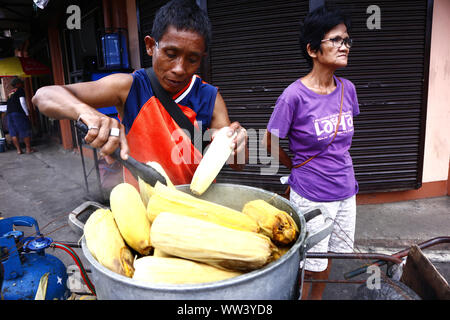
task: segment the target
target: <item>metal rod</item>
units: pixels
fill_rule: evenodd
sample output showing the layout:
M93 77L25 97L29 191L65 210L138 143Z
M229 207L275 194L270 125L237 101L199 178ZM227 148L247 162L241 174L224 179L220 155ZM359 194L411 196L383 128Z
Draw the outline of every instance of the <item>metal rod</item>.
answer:
M423 242L417 245L420 249L424 249L438 244L446 243L450 243L450 237L448 236L444 236L442 237L437 237ZM386 264L386 261L380 261L383 259L379 259L379 260L372 263L373 264L363 266L357 269L347 273L343 275L345 279L349 279L356 276L366 272L367 268L371 265L382 266ZM409 248L402 250L392 255L392 256L400 259L408 255L410 248Z
M87 177L85 164L83 150L83 144L82 139L77 131L76 132L78 144L80 151L80 153L82 164L86 189L86 193L89 194L89 189Z
M363 284L367 282L363 280L335 280L331 279L325 280L309 279L305 279L304 282L317 283L330 283L349 284Z
M324 259L328 258L335 259L377 259L386 261L391 262L399 265L402 261L401 259L394 256L387 255L383 254L361 253L306 253L306 258L315 258Z

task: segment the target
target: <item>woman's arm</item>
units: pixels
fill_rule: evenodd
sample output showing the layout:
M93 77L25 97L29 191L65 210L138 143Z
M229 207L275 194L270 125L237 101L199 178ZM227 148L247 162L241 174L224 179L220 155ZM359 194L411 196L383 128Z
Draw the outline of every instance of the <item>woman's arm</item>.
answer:
M270 155L274 158L279 160L279 162L285 166L290 170L292 169L292 160L280 145L279 142L278 144L278 148L272 148L272 139L277 139L278 142L280 141L280 138L276 136L271 134L268 130L266 130L262 143L263 145L266 149L269 155Z

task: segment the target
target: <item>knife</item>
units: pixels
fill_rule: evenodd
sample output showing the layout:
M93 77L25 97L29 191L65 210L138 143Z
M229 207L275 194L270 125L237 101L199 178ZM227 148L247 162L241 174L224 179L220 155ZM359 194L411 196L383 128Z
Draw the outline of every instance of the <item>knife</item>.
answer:
M165 185L167 185L166 179L156 170L150 166L144 163L138 161L129 155L127 160L123 160L120 155L120 147L113 152L110 156L123 165L132 173L137 181L139 177L151 186L155 186L157 180ZM88 127L80 120L75 122L76 129L82 134L83 138L88 132Z

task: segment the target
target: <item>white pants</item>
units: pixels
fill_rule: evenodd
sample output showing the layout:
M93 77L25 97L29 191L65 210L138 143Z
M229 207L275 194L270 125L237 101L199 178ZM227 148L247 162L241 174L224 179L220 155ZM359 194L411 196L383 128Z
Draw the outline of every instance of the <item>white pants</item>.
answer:
M346 253L353 252L356 215L356 195L343 200L330 202L317 202L311 201L297 194L291 187L290 196L290 200L295 206L299 208L300 213L309 211L311 207L323 206L333 221L333 229L332 233L309 250L309 252L320 253L334 252L335 253ZM316 272L324 271L327 267L328 263L328 259L312 259L306 259L305 266L305 270ZM322 214L307 222L306 226L309 234L317 233L324 224L325 220Z

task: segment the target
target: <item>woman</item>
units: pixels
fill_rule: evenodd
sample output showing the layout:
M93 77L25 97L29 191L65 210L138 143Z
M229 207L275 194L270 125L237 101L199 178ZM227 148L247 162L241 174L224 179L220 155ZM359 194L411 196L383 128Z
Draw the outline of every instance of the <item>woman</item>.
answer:
M31 146L31 132L32 134L28 108L25 97L24 84L22 80L16 77L11 82L11 84L15 89L8 99L7 104L7 110L6 114L7 116L9 133L18 154L23 154L22 150L20 146L20 138L22 138L26 147L26 153L29 154L36 151Z
M287 87L278 99L268 124L265 139L265 145L269 152L291 171L288 181L290 188L290 201L299 208L300 212L305 212L316 205L324 208L323 212L331 217L334 225L332 234L312 248L309 252L351 252L353 247L356 213L356 205L355 196L358 190L351 157L348 151L351 145L353 133L353 117L359 114L359 109L355 87L350 81L334 76L336 70L346 66L349 52L352 42L348 35L349 20L337 10L329 10L321 6L306 17L302 26L300 40L302 51L311 68L310 72ZM331 262L326 259L307 259L305 265L305 279L327 280L330 272ZM311 299L321 299L326 284L305 282L303 286L302 298L307 298L308 292L311 288ZM289 138L289 148L293 155L293 159L280 147L271 148L272 142L285 137ZM314 233L323 223L323 216L318 216L307 223L308 232Z

